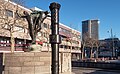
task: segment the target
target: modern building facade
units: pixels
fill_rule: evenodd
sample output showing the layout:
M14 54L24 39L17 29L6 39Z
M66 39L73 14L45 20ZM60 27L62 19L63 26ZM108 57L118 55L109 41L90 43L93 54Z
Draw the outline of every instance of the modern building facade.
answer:
M82 38L86 37L96 39L98 40L99 38L99 20L84 20L86 21L82 21Z
M26 8L15 3L10 1L5 1L6 7L6 9L3 8L4 11L0 11L0 14L3 13L0 17L4 17L8 19L7 20L1 19L0 20L0 27L1 25L0 30L1 30L0 33L0 50L1 52L10 51L11 43L10 38L11 40L11 32L12 34L13 39L14 37L15 43L15 51L23 51L23 53L25 49L28 49L29 45L29 44L31 41L31 39L28 31L28 27L26 19L22 18L20 18L16 15L16 11L17 11L21 14L22 14L24 10L25 11L29 13L33 12L31 10L31 9ZM62 43L60 45L60 52L68 52L72 53L72 58L75 59L79 59L80 57L81 51L80 47L81 49L81 41L80 36L81 38L81 34L80 32L69 27L61 23L60 22L59 31L59 32L62 38ZM37 44L40 44L42 46L41 51L47 51L51 52L51 44L49 42L49 36L51 33L51 18L49 17L45 19L42 25L42 29L38 32L36 40ZM36 8L32 8L33 11L33 9L36 10L40 10L41 12L41 9L34 7ZM10 26L13 31L12 33L11 30L6 30L9 29ZM2 27L6 28L7 29L2 29L4 28ZM3 9L1 8L0 8L1 10ZM10 21L13 20L15 21ZM3 27L2 26L3 24Z
M106 38L108 39L100 40L99 54L99 57L118 57L120 55L119 51L120 53L120 40L117 38Z
M92 58L96 56L94 55L97 50L93 48L97 47L94 45L96 45L99 38L99 30L98 32L99 26L99 20L95 19L91 19L93 20L88 20L82 21L82 55L83 57L82 58L86 57L87 58Z
M78 31L71 28L67 26L65 26L65 25L60 23L59 29L59 33L62 39L62 43L60 45L61 50L64 51L70 51L72 54L72 59L74 60L82 58L81 57L81 40L80 36L81 38L81 33Z

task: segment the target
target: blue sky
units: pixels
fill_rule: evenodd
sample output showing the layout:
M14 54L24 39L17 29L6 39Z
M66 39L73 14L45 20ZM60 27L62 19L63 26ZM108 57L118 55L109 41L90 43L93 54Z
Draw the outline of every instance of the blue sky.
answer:
M82 23L80 23L84 20L93 19L98 19L100 20L99 31L99 39L104 39L110 37L111 34L107 32L111 30L111 27L113 31L113 35L114 35L119 38L120 38L120 0L25 0L25 4L28 8L37 7L41 8L41 9L50 11L49 8L50 3L55 2L57 2L61 4L60 13L60 22L68 26L80 31L81 33L82 29Z

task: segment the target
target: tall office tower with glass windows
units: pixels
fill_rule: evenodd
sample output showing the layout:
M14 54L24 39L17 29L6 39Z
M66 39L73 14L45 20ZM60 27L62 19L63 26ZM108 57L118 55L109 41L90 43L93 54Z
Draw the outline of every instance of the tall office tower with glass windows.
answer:
M90 38L98 40L99 38L99 20L95 20L97 19L93 20L88 20L82 21L82 38L87 38L85 37Z

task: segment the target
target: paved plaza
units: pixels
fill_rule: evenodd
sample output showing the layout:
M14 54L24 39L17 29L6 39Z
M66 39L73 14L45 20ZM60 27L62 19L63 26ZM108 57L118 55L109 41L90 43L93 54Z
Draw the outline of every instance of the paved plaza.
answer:
M120 74L120 71L114 70L106 70L93 68L85 68L77 67L73 67L72 70L72 74Z

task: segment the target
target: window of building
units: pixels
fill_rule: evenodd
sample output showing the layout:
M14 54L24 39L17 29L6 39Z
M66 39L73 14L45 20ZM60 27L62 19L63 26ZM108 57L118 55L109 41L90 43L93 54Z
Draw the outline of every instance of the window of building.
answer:
M63 48L65 46L61 45L60 44L60 48Z
M72 49L75 49L75 47L72 47Z
M7 39L6 43L10 43L9 39L8 41Z
M68 49L68 46L66 45L62 45L62 48L67 49Z
M13 17L13 11L9 10L6 10L5 14L6 12L6 16Z
M10 46L10 44L8 43L10 43L9 39L5 38L0 38L0 46Z

